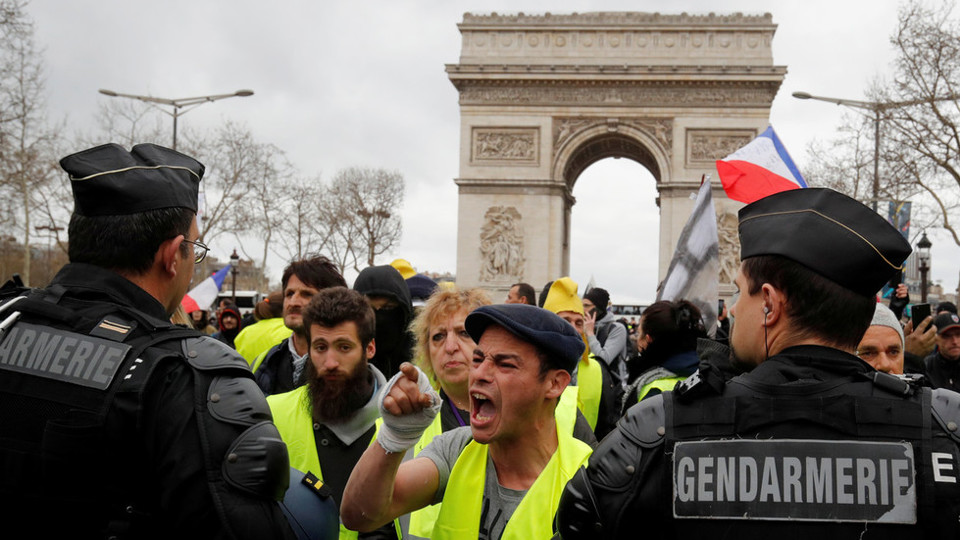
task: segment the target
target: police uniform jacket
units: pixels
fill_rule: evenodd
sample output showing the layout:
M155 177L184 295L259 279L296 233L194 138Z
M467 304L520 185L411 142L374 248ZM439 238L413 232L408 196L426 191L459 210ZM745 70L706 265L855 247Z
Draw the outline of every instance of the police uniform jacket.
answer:
M0 304L15 297L16 303L4 306L0 321L10 321L0 342L0 497L8 530L29 531L38 537L98 538L288 538L293 534L276 502L287 485L286 453L245 362L222 343L170 324L163 306L145 291L117 274L89 264L68 264L45 291L6 290L0 297ZM32 334L45 348L36 348L28 337ZM113 358L99 351L115 351Z
M701 340L701 370L672 391L643 401L632 408L566 488L557 519L562 538L634 538L640 530L648 538L758 538L956 538L960 532L960 477L957 440L958 393L914 388L893 376L877 372L859 358L838 350L816 346L793 346L766 360L750 372L731 378L726 348L715 343L708 346Z

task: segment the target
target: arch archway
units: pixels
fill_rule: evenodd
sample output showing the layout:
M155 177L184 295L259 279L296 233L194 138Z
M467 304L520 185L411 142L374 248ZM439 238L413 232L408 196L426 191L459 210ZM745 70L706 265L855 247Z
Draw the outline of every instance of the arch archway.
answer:
M688 195L698 188L702 175L711 173L714 161L748 142L767 126L770 107L787 69L773 65L771 44L776 27L769 15L675 15L600 12L568 15L465 15L459 28L463 37L460 62L446 66L448 75L460 94L461 150L459 190L457 281L464 286L479 286L502 292L517 280L537 284L569 273L569 224L573 183L590 164L610 156L631 159L650 169L657 181L660 216L659 275L664 276L673 249L693 204ZM727 200L715 182L717 212L722 225L740 204Z

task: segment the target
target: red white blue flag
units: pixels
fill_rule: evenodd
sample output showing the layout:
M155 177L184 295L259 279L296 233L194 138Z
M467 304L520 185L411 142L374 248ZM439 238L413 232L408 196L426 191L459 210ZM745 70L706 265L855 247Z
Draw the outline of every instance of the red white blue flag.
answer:
M771 126L760 135L743 147L715 163L720 179L728 198L748 204L772 194L791 189L806 188L807 184Z
M197 310L208 310L216 300L225 278L230 271L231 265L228 264L193 288L184 297L181 303L187 313L191 313Z

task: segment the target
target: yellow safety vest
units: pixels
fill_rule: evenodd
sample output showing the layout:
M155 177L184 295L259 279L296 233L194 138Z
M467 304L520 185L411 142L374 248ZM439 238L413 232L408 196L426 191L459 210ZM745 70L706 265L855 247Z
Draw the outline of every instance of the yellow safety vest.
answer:
M668 377L655 380L641 387L638 393L638 402L641 400L654 388L658 389L661 393L667 391L672 391L678 382L680 382L686 379L686 377L680 376Z
M289 392L268 396L267 401L270 407L274 422L287 448L291 467L301 471L314 473L322 482L323 477L317 453L313 422L309 409L308 386L305 385ZM345 528L341 521L339 540L356 540L359 533ZM375 433L370 442L371 445L376 439L382 420L377 417ZM402 537L398 521L395 521L398 539Z
M576 420L576 413L578 405L578 387L568 386L562 394L555 411L555 415L558 431L572 435ZM415 511L410 514L409 530L410 534L421 537L430 538L440 512L442 503L437 503ZM418 455L434 438L442 433L440 414L438 414L414 447L414 456Z
M265 319L258 322L241 330L234 341L237 352L252 366L260 354L265 352L291 335L292 331L284 325L282 316L277 318Z
M592 451L588 445L574 438L568 430L561 430L558 420L558 448L544 469L527 492L506 525L502 540L531 540L548 539L553 536L552 522L563 490L568 481L587 460ZM472 441L465 448L454 465L448 480L440 512L431 537L435 540L478 538L487 462L488 446Z
M591 355L585 360L581 360L578 367L577 384L579 391L579 407L593 431L596 427L603 385L601 368L597 360Z
M437 503L420 509L415 511L410 514L409 527L409 534L426 538L430 537L435 523L440 511L441 504ZM418 455L434 438L442 433L441 415L439 412L431 424L426 429L414 448L414 458Z

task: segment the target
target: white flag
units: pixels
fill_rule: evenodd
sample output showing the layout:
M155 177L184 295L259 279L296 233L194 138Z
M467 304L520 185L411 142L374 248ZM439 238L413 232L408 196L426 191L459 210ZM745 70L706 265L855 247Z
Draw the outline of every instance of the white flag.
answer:
M696 199L693 211L681 234L666 276L658 292L657 300L688 300L700 309L705 327L712 338L716 333L719 269L717 220L712 198L710 179L708 175L702 184Z

